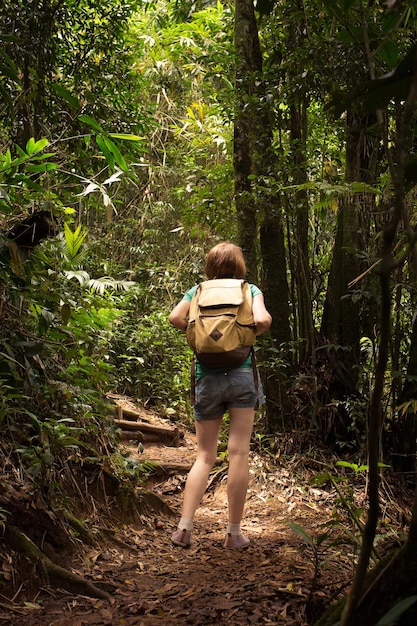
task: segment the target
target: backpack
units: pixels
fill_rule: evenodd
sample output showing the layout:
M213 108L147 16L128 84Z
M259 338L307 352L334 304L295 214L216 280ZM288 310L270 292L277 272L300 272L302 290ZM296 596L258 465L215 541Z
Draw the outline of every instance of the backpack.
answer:
M186 337L188 343L195 353L197 359L206 367L217 368L237 367L245 362L251 352L255 339L255 325L252 312L252 297L249 283L242 279L222 278L203 282L199 284L190 304L188 323Z

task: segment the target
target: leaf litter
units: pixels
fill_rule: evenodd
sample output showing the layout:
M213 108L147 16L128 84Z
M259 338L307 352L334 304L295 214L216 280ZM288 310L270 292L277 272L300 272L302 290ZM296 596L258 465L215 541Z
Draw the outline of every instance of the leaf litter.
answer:
M0 593L0 626L132 626L160 624L168 626L191 625L195 626L218 625L284 624L288 626L309 626L317 619L325 607L345 592L352 575L357 547L347 536L348 519L335 524L335 504L338 494L327 485L318 488L309 482L315 472L304 463L306 458L299 454L274 457L270 454L254 452L251 456L250 481L242 529L252 542L245 551L224 550L223 545L227 516L227 467L213 480L196 515L191 546L187 550L171 544L170 537L178 521L186 472L151 478L148 487L163 499L173 511L141 516L140 523L124 523L105 530L100 548L87 546L71 569L112 594L110 601L90 598L47 587L42 588L33 600L22 605L18 600L3 602ZM192 464L195 451L194 432L186 431L179 448L150 445L139 456L162 464L177 463ZM319 544L316 538L322 535L326 527L329 540ZM138 458L137 446L127 445L131 456ZM292 531L290 524L302 530L298 533ZM9 566L6 562L2 567L6 572ZM111 523L103 519L103 527Z

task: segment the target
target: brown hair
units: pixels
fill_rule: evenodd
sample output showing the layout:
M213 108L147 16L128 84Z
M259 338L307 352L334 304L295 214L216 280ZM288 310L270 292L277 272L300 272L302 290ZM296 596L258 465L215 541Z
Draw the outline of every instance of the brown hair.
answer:
M246 277L246 265L241 248L229 242L222 242L211 249L207 255L205 269L208 279L224 277L232 277L242 279Z

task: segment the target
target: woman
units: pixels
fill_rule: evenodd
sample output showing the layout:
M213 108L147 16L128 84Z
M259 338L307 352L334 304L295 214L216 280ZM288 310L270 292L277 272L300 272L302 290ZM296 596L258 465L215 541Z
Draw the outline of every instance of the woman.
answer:
M224 413L228 410L230 424L228 442L229 466L227 488L229 520L224 547L235 549L244 549L251 541L241 533L240 526L247 492L249 477L249 454L250 442L258 396L256 391L250 357L239 367L216 370L206 368L196 361L196 383L194 412L197 443L197 452L196 459L188 475L184 492L181 516L178 526L171 539L175 545L186 547L190 544L194 516L205 492L209 475L216 460L219 431ZM243 279L246 275L246 266L241 248L229 242L223 242L211 249L207 256L205 269L208 280L229 277ZM270 327L272 318L266 309L262 293L256 285L251 285L253 318L256 326L255 334L260 335ZM191 300L197 288L195 285L173 309L169 316L169 321L177 328L185 332Z

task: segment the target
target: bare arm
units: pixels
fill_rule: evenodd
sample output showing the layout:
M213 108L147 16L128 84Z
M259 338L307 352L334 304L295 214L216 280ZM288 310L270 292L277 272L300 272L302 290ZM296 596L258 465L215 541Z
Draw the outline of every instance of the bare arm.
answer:
M258 294L253 298L252 305L252 309L254 320L256 327L256 335L258 336L268 330L272 322L272 318L270 314L267 310L265 306L263 294Z
M185 331L187 327L187 319L190 306L190 302L187 300L181 300L174 308L170 313L168 318L170 323L175 327L183 331Z

